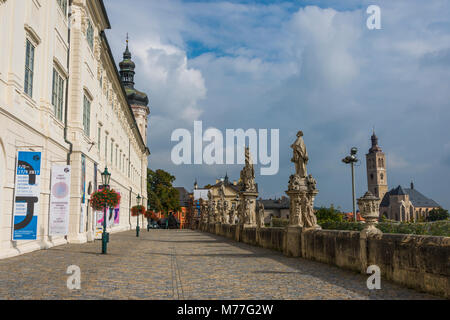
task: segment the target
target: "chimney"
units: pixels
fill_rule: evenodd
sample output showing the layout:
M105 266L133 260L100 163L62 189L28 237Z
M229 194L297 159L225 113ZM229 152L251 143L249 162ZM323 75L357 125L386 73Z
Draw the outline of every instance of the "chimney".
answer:
M414 190L414 182L411 182L411 190Z

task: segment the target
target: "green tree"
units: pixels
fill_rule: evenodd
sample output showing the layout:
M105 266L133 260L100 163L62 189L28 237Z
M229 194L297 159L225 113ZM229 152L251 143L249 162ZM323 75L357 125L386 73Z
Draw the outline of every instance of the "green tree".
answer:
M427 219L428 222L440 221L449 219L450 216L448 210L446 210L442 208L437 208L439 209L434 209L430 211L428 216Z
M148 183L147 188L149 203L151 209L157 212L161 212L167 215L172 211L178 211L181 209L179 199L179 194L178 190L173 187L173 183L176 177L165 171L160 169L155 171L148 169L147 173Z
M316 216L319 224L325 222L339 222L343 221L343 215L339 210L335 209L333 205L332 204L330 208L328 208L322 207L316 211Z

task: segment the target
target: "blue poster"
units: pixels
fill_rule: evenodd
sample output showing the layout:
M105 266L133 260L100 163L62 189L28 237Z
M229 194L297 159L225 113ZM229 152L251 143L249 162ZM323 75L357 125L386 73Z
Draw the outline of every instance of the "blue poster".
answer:
M17 167L15 183L14 208L14 216L13 220L14 224L13 228L13 240L37 240L37 229L39 209L41 166L41 152L31 152L19 151L17 159Z

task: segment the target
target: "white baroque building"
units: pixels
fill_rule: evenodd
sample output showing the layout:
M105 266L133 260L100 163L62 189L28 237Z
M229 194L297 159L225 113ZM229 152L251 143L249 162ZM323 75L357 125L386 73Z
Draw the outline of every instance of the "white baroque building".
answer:
M129 68L119 74L104 31L111 26L102 0L0 0L0 215L0 259L14 256L67 243L81 243L94 240L95 216L88 204L89 196L101 183L101 175L106 165L111 173L111 187L120 192L122 197L119 223L111 228L111 233L128 230L136 225L136 218L130 217L130 207L136 205L136 195L141 194L144 205L147 200L147 173L149 150L146 145L147 120L149 113L147 96L134 89L133 79L127 79L127 83L121 83L125 76L134 76L134 66L127 45L125 66ZM42 152L41 181L37 235L37 241L12 241L13 215L16 164L18 151L31 151ZM52 164L71 164L71 183L69 232L67 236L49 237L50 178Z

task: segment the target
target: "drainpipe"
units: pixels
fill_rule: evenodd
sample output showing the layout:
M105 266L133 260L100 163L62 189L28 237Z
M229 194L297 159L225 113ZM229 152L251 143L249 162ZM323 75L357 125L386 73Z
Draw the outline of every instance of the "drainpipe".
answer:
M69 141L67 137L68 131L68 106L69 84L69 78L68 76L66 83L66 92L65 109L64 132L64 140L69 146L69 151L67 155L67 165L70 165L71 161L71 156L73 152L73 143ZM70 75L70 52L71 48L70 44L71 38L71 26L72 4L72 0L69 1L68 24L68 42L67 65L67 69Z
M130 187L129 202L129 219L130 231L131 229L131 205L132 191L132 187Z

